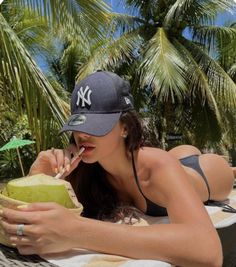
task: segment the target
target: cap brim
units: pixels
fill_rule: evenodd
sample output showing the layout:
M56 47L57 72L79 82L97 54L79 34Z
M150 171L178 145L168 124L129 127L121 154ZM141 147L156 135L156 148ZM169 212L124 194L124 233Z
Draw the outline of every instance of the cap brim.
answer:
M67 122L60 131L59 134L60 134L67 131L77 131L86 133L91 135L98 136L103 136L110 132L118 121L120 117L121 113L122 112L117 112L119 113L99 114L75 114L71 116Z

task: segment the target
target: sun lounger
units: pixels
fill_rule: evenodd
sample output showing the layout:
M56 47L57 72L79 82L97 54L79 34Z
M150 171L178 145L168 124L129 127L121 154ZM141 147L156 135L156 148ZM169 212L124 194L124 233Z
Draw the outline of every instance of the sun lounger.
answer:
M103 254L91 251L79 249L75 249L65 253L44 256L44 259L37 256L23 256L18 254L16 249L10 248L0 245L0 266L12 266L16 267L20 266L41 267L52 267L56 266L63 267L140 267L172 267L169 263L153 260L139 260L131 259L114 255ZM212 221L218 232L222 242L224 258L224 267L236 267L236 213L223 212L221 207L206 206L206 208L212 220ZM142 216L139 225L157 224L164 223L168 223L168 217L158 217L160 218L146 216ZM233 190L230 196L230 200L229 204L235 208L236 208L236 190Z

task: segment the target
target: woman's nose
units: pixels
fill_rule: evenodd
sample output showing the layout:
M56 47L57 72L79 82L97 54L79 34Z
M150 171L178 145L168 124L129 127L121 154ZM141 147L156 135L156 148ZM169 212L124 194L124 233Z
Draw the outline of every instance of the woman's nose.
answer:
M86 133L81 132L77 132L73 135L75 135L75 137L81 140L86 140L92 135L90 135Z

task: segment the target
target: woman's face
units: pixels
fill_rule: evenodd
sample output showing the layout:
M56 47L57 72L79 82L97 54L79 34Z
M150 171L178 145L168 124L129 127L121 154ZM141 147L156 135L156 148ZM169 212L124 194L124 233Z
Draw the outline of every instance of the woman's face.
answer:
M123 145L124 147L124 139L121 135L125 133L125 127L119 122L116 123L116 124L110 132L104 136L99 137L80 132L73 132L73 134L78 150L83 146L85 149L82 155L82 160L87 163L93 163L97 161L101 161L101 160L110 156L114 154L117 149Z

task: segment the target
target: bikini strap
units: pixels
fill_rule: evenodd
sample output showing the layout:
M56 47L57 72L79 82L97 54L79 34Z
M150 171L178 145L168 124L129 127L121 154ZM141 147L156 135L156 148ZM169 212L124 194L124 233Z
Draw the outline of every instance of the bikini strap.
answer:
M197 158L197 169L199 173L202 177L206 185L208 193L208 199L205 203L207 204L210 200L211 195L210 191L210 187L208 181L208 180L200 165L199 159L199 155Z
M136 183L140 192L144 198L146 202L146 210L145 214L152 216L167 216L168 213L167 212L166 208L162 207L148 199L143 193L140 186L136 169L134 159L133 151L131 152L132 158L132 163L133 171Z
M135 179L137 185L140 192L145 199L146 201L147 199L143 193L140 186L138 179L137 173L134 160L134 155L132 150L131 152L132 162L133 172Z

